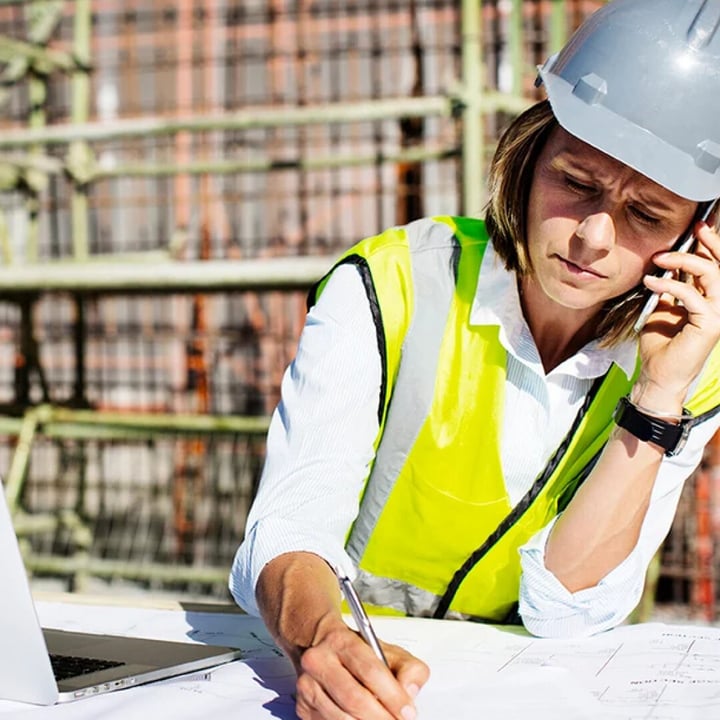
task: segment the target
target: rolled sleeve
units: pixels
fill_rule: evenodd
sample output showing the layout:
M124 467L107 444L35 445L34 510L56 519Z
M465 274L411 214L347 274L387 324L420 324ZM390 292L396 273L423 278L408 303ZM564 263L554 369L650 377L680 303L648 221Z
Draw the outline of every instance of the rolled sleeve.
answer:
M661 464L637 544L627 558L609 573L595 586L572 593L545 567L544 559L546 542L557 518L552 521L520 549L522 573L519 597L519 612L527 630L537 636L554 637L587 636L607 630L622 623L636 607L642 595L648 565L670 530L685 481L699 465L705 446L717 430L720 417L714 416L692 430L685 449L675 457L667 458Z
M642 552L638 547L619 565L599 582L596 586L572 593L545 567L544 558L547 538L554 524L554 520L521 549L522 576L519 601L519 611L526 629L534 635L542 637L577 637L588 636L614 627L624 621L637 604L642 594L646 565Z

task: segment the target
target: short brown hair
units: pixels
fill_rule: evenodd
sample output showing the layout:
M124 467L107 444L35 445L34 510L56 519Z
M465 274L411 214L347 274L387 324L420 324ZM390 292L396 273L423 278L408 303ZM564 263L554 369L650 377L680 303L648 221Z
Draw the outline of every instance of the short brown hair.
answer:
M532 106L516 118L501 136L490 167L488 179L489 199L485 215L486 226L496 251L503 260L507 269L515 271L522 276L531 271L529 256L527 249L527 213L530 191L537 159L551 133L558 125L548 101L544 100Z

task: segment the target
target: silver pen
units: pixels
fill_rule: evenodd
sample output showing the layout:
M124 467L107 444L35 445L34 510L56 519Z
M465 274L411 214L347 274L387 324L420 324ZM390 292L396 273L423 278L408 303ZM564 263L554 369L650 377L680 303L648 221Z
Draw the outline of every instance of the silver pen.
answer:
M388 663L373 628L369 618L355 589L349 577L341 575L339 571L336 571L341 590L346 600L358 629L362 637L372 649L376 655L385 665L389 667Z

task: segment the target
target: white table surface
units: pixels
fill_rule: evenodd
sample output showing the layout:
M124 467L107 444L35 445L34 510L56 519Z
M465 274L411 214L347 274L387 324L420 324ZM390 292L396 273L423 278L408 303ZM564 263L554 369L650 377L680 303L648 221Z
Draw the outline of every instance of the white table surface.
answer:
M683 720L720 718L720 628L654 624L624 627L594 638L572 641L535 639L518 630L451 621L380 617L373 620L380 638L401 644L429 663L433 675L417 699L419 719L537 720ZM43 626L237 646L246 650L244 659L214 669L206 679L190 675L50 707L0 701L0 715L31 720L46 718L119 718L243 720L294 720L293 700L294 676L290 663L278 651L259 620L236 612L208 612L194 606L169 603L153 606L127 599L112 604L105 598L88 605L73 599L35 598L38 615Z

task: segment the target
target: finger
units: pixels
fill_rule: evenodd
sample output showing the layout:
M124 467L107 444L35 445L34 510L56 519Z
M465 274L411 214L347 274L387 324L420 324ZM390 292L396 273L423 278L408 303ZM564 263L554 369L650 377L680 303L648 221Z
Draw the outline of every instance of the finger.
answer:
M370 720L389 720L393 717L387 712L373 695L348 673L341 670L334 673L328 673L324 679L320 680L309 673L304 672L299 675L296 686L297 692L297 713L302 719L321 718L329 720L344 720L361 717ZM329 675L332 679L327 685Z
M320 685L307 674L302 674L297 678L296 691L296 713L301 720L349 720L350 716L337 706Z
M699 279L699 283L707 295L710 289L709 283L720 280L720 236L714 228L708 226L704 226L698 236L698 243L696 249L696 255L708 261L712 264L712 268L707 272L704 278ZM717 291L720 292L720 283Z
M700 223L696 231L696 237L698 241L696 250L697 254L717 262L720 260L720 236L714 227L706 223Z
M694 278L695 286L700 292L704 299L710 302L720 302L720 268L717 262L713 262L710 269Z
M407 693L410 699L414 699L420 690L425 684L429 678L430 674L430 670L426 663L413 656L402 648L392 645L387 645L384 649L390 667L400 684Z
M711 273L717 269L718 265L718 260L705 245L702 254L700 254L698 245L698 253L692 253L671 252L659 254L653 259L656 265L665 270L669 270L675 273L681 272L698 277L704 273Z
M348 631L330 636L328 641L305 651L300 662L304 682L299 681L298 694L303 693L303 699L310 706L319 706L327 710L327 702L352 717L361 717L370 720L389 720L394 717L400 717L400 710L407 704L404 692L388 668L380 662L368 645L352 632Z
M662 292L668 292L679 300L684 300L681 289L676 283L696 288L708 299L713 300L720 297L720 268L716 259L695 254L673 253L657 258L657 264L665 269L674 271L674 276L666 278L660 277L656 278L651 276L644 279L644 284L656 292L660 287ZM679 274L680 278L675 277Z
M353 633L355 643L342 648L339 654L340 659L352 674L360 680L388 711L394 717L407 719L414 716L415 712L413 701L414 696L427 679L430 671L425 664L399 646L380 641L388 666L380 662L374 652L365 641L361 640L357 633ZM397 675L401 672L407 673L407 688Z
M340 658L351 674L360 680L364 686L388 713L391 717L409 720L415 713L412 696L403 688L395 674L395 669L398 664L395 659L398 653L406 652L395 646L381 642L386 659L389 653L392 660L388 659L388 666L381 662L365 641L361 641L359 646L355 647L350 651L341 653ZM408 658L413 656L405 653Z
M306 673L301 673L298 677L296 685L296 713L301 720L349 720L353 717L338 706L316 679Z
M694 284L671 278L661 278L651 275L644 278L645 285L651 290L661 295L661 303L664 305L668 304L675 305L679 302L685 307L687 311L702 311L701 304L705 299L701 294Z
M720 331L720 298L712 299L700 292L693 284L667 278L657 278L649 275L645 280L648 287L653 291L667 294L682 304L682 311L687 319L687 328L694 327L701 331L708 342L713 342ZM670 309L674 313L681 308L677 307Z

